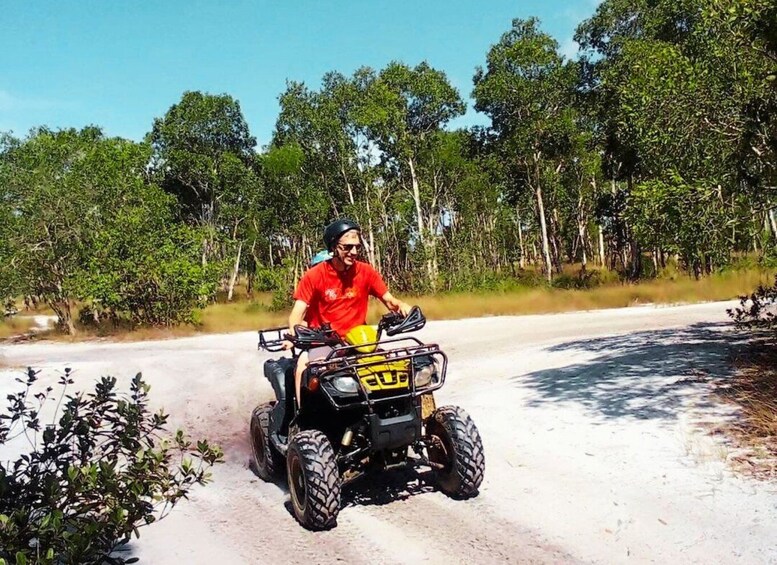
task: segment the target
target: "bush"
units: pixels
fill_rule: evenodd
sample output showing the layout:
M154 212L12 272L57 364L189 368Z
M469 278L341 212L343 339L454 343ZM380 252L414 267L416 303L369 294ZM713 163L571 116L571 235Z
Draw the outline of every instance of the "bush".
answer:
M83 280L83 296L92 300L91 308L117 323L123 321L132 326L169 326L184 323L194 323L195 311L205 306L215 294L219 274L224 266L219 263L202 264L201 259L203 234L194 228L173 224L169 211L162 200L153 214L140 209L120 211L120 220L116 225L104 230L96 236L95 253L91 259L89 269ZM146 208L153 209L149 202Z
M52 387L35 394L31 393L38 373L29 368L26 379L16 379L26 386L22 391L8 396L8 412L0 416L0 445L26 439L33 450L6 464L0 463L0 563L128 563L133 561L111 556L112 552L138 534L138 527L161 519L187 494L191 486L209 482L208 468L221 460L221 451L202 440L192 444L180 430L171 438L161 437L169 417L163 412L151 413L148 407L148 386L138 373L131 382L129 397L117 394L115 377L103 377L89 394L65 395L67 386L73 383L68 369L58 383L62 387L54 416L54 424L44 425L41 420L44 407L52 398Z
M740 296L740 308L728 309L727 312L739 329L763 329L773 331L777 330L777 315L775 315L774 308L777 303L777 276L774 285L767 287L761 285L750 295Z
M555 277L552 282L553 288L568 289L575 289L579 290L595 288L604 284L603 277L600 271L594 270L581 270L575 274L562 273Z

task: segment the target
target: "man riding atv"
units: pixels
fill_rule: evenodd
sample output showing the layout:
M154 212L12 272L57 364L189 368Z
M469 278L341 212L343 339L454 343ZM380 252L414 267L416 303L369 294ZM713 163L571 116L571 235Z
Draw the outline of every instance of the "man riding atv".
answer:
M304 324L310 327L319 327L328 323L342 338L355 327L365 324L367 313L369 296L376 296L390 311L399 312L406 316L412 307L393 296L380 275L371 265L357 260L362 247L360 226L350 219L338 219L327 226L323 237L325 245L333 257L329 260L321 262L307 271L300 280L294 293L295 302L289 318L289 335L295 335L295 326ZM295 375L295 386L296 398L300 399L300 386L302 375L310 360L324 358L332 349L325 346L299 354ZM292 343L287 341L286 348L292 348Z
M433 394L445 384L448 358L438 345L402 335L422 329L427 322L421 310L391 296L379 274L369 265L356 260L361 244L358 225L349 220L338 220L326 228L324 240L333 257L311 268L302 278L294 294L295 302L287 327L259 330L259 348L273 353L291 349L292 355L264 361L264 372L275 393L275 400L258 405L249 419L253 470L265 481L273 481L282 471L286 473L293 513L302 525L313 530L334 527L339 510L341 486L366 473L407 465L420 465L430 467L442 492L458 500L475 496L483 479L485 462L481 436L469 415L457 406L437 407ZM369 295L378 297L390 311L374 326L365 325Z

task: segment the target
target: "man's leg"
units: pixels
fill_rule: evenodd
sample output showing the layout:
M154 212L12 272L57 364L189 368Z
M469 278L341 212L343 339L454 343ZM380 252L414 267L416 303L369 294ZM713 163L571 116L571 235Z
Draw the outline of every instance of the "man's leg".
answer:
M301 383L302 375L309 362L309 355L307 351L302 351L297 358L297 363L295 371L295 396L298 407L301 407Z
M301 383L302 375L310 361L315 361L327 358L332 351L333 348L328 346L323 346L319 347L315 347L308 352L302 351L298 357L295 375L295 387L297 403L298 407L301 407Z

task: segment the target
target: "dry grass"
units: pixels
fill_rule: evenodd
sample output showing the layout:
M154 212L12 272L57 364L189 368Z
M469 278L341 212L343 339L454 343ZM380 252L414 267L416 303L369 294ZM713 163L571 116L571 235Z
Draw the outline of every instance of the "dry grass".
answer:
M277 326L287 324L289 311L271 311L268 306L270 299L261 297L253 302L240 302L229 304L214 304L203 310L200 331L208 333L220 333L243 330L256 329L263 327Z
M417 297L410 300L420 305L429 319L450 319L482 316L549 313L624 307L642 304L660 304L691 303L731 299L751 291L760 284L768 284L773 280L771 272L755 270L735 271L714 275L698 281L692 278L680 277L674 280L662 279L634 284L623 284L617 283L586 290L574 290L535 288L506 293L476 293Z
M718 389L718 393L727 400L736 404L741 410L741 417L726 426L723 430L739 450L739 454L731 459L739 469L761 479L777 479L777 347L772 338L763 338L754 341L735 362L737 373L733 380Z
M480 292L401 297L409 302L420 305L429 319L453 319L488 316L550 313L623 307L651 303L663 304L690 303L730 299L750 292L760 284L770 284L774 278L771 272L759 269L750 269L717 274L698 281L681 275L674 279L661 279L635 284L612 283L585 290L527 287L504 292ZM205 333L223 333L252 330L286 324L289 310L271 311L272 295L268 293L257 294L251 301L242 297L242 292L238 292L238 299L230 303L219 303L211 305L202 312L199 325L168 328L142 328L131 331L107 325L99 328L80 328L80 334L72 338L49 330L35 337L68 342L86 339L105 338L118 341L133 341L174 338ZM372 301L367 319L374 323L385 310L377 301Z
M30 330L36 324L32 318L23 316L13 316L8 318L0 318L0 339L5 339L24 334Z

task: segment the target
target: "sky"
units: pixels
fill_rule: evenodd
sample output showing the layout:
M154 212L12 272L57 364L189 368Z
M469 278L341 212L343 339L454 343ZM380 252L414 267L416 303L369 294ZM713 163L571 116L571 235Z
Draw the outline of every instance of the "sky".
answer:
M249 127L261 147L269 143L278 112L278 99L288 80L305 82L310 88L317 89L325 72L336 71L349 75L362 65L380 69L394 59L413 66L423 61L444 72L470 106L466 115L451 124L455 128L488 122L471 108L472 77L476 67L484 65L487 51L511 26L512 18L539 17L542 29L557 39L561 53L572 57L578 46L571 40L577 23L592 15L599 0L349 0L314 1L310 0L227 0L222 2L193 0L0 0L0 129L22 137L33 127L45 125L53 129L99 125L107 135L139 140L151 129L154 118L162 116L188 90L230 95L239 101Z

